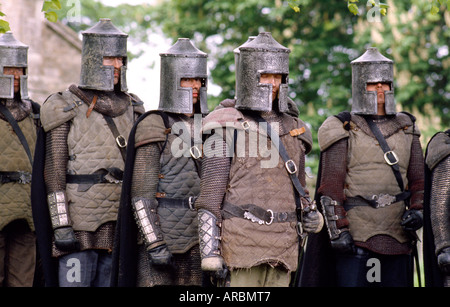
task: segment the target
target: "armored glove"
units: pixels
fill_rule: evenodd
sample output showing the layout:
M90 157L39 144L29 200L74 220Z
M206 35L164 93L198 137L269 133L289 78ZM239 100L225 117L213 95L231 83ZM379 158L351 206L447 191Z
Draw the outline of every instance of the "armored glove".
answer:
M168 249L166 244L165 243L163 244L158 246L154 248L148 249L147 248L147 252L149 259L153 265L160 266L172 266L173 264L173 258L172 254Z
M219 235L220 230L217 224L217 219L215 215L208 211L203 209L198 209L199 229L199 234L201 258L201 268L205 271L214 272L216 278L221 279L225 279L228 273L228 271L224 260L220 254L219 245L220 236Z
M54 230L55 244L56 247L62 251L67 251L71 252L73 251L77 251L80 249L80 245L78 240L76 238L72 227L71 226L68 226L64 227L58 228Z
M342 232L341 232L338 238L333 240L331 240L331 245L334 251L341 253L350 254L354 254L356 251L353 239L349 231L344 231Z
M450 275L450 247L446 247L439 253L437 258L439 267L446 275Z
M320 232L323 226L324 222L323 216L322 215L316 208L315 204L314 204L305 208L303 212L302 223L303 230L309 233L316 233Z
M405 230L410 231L415 231L419 229L423 226L423 215L422 211L418 210L407 210L403 215L401 224L404 228Z

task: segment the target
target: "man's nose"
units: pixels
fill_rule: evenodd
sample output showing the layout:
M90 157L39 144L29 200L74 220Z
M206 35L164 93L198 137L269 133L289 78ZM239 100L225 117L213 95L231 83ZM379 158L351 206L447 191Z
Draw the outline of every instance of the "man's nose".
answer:
M113 64L114 67L116 68L120 68L124 65L123 64L121 60L122 59L115 58Z
M192 88L194 88L198 90L201 86L201 82L198 80L194 80L192 86Z

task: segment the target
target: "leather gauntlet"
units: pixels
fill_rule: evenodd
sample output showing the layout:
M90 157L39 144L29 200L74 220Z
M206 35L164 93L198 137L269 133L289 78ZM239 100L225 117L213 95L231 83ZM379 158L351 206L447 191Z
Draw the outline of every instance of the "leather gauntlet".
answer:
M338 252L345 253L354 253L355 249L354 242L352 237L347 227L342 227L338 228L338 220L345 219L345 216L338 215L338 206L343 206L339 203L328 196L321 196L320 201L323 209L325 222L331 242L332 248Z

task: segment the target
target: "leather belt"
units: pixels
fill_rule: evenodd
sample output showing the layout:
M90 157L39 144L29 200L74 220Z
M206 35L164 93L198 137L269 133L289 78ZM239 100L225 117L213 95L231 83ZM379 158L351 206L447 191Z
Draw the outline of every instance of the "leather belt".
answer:
M188 208L191 210L196 210L194 204L197 198L198 197L192 196L191 197L180 199L182 198L157 198L159 208L160 207L173 208L178 208L176 207L183 208Z
M108 169L101 169L92 174L66 174L66 183L78 184L78 192L85 192L90 189L93 185L103 183L118 184L122 183L123 171L117 168L112 168Z
M66 183L83 184L88 184L109 183L122 183L123 171L116 169L111 169L109 170L103 169L91 174L66 174Z
M410 192L403 192L394 196L387 194L383 194L373 195L370 199L360 196L347 198L344 204L344 209L349 210L356 206L370 206L376 209L385 207L397 202L405 200L409 198Z
M222 215L224 219L235 217L238 217L250 220L250 221L255 222L261 225L264 224L269 225L273 223L293 222L297 222L297 214L295 211L289 212L274 212L268 208L267 210L260 207L252 204L248 204L242 205L237 206L225 201L223 205L222 211Z
M13 182L17 182L23 184L27 184L31 182L31 173L27 172L19 171L15 171L17 172L0 172L0 184L8 183Z

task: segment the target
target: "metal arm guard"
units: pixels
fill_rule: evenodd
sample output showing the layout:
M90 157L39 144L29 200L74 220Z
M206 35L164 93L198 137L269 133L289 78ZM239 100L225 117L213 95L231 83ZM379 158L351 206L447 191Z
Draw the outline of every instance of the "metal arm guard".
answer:
M340 205L340 203L334 200L328 196L321 196L320 201L321 204L323 209L324 217L328 232L330 239L333 240L337 239L341 233L344 229L338 229L337 226L337 220L344 217L342 217L337 215L336 212L336 206Z
M68 210L68 205L65 192L63 191L58 191L47 194L47 201L49 209L51 220L52 228L55 229L68 226L71 226L71 221L69 217Z
M209 257L214 263L214 258L220 257L220 252L219 248L220 244L220 229L217 223L217 219L215 215L208 211L203 209L198 209L199 229L199 240L200 250L202 261L202 269L210 271L217 270L214 264L208 262Z
M132 200L132 205L136 222L144 241L144 243L148 250L152 249L161 245L165 243L163 239L163 235L159 223L156 210L158 204L156 200L151 200L147 198L139 197L134 197Z

